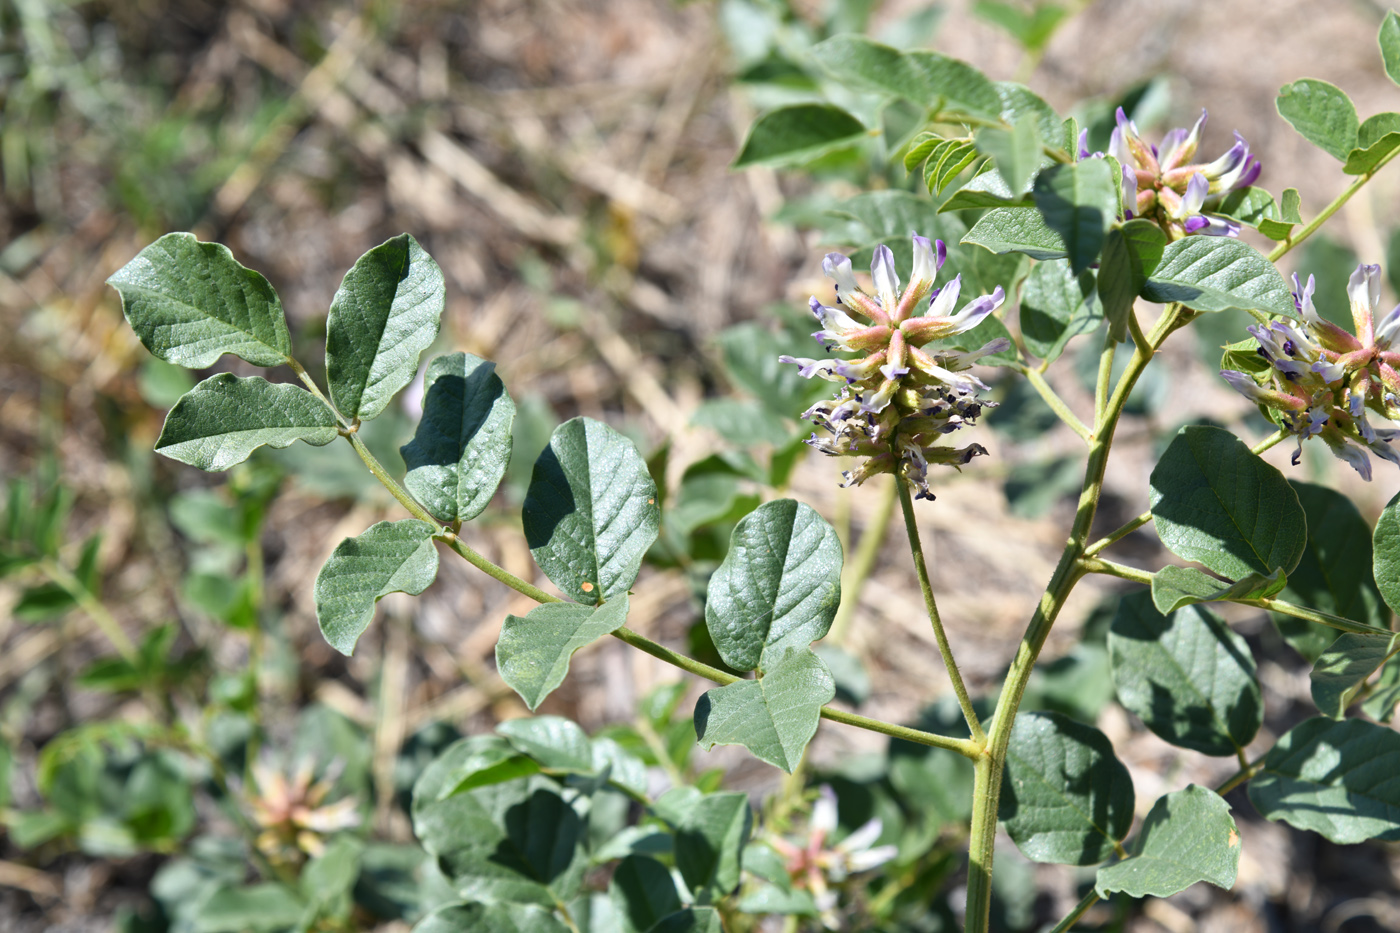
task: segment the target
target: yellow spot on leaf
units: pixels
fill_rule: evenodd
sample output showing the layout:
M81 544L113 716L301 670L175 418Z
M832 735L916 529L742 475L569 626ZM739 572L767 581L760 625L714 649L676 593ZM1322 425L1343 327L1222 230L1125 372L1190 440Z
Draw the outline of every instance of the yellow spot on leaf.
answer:
M1229 830L1228 843L1228 847L1233 848L1239 845L1239 834L1233 829Z
M590 582L583 582L581 586L582 591L586 593L592 592L595 586Z

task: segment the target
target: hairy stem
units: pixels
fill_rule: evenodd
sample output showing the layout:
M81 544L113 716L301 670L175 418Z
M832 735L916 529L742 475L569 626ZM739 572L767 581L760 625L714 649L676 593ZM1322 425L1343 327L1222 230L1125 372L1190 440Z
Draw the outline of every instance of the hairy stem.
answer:
M1360 176L1316 215L1313 219L1297 232L1278 244L1266 257L1271 262L1275 262L1313 234L1339 209L1358 192L1390 161L1400 154L1400 148L1386 155L1368 172Z
M1095 428L1079 502L1067 544L1013 659L992 722L984 763L979 760L974 782L973 809L969 845L969 873L965 930L969 933L986 933L990 923L991 879L1001 780L1014 719L1034 665L1058 614L1078 580L1087 572L1079 565L1098 505L1114 431L1129 393L1159 347L1177 325L1181 309L1175 304L1166 307L1145 346L1137 346L1112 394L1108 393L1115 344L1108 337L1101 355L1096 400Z
M986 736L978 717L974 710L945 633L929 578L924 554L908 485L896 475L895 479L914 565L930 622L953 689L970 731L973 741L980 745L985 743Z

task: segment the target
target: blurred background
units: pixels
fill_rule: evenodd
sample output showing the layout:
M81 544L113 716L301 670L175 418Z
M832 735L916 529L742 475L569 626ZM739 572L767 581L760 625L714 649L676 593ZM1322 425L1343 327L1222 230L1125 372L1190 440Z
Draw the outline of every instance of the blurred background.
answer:
M1263 187L1298 187L1308 217L1351 181L1275 113L1277 87L1302 76L1326 79L1349 91L1362 115L1400 108L1375 49L1383 5L1359 0L1122 0L1062 4L824 0L477 0L241 0L0 0L0 477L9 490L0 570L0 794L0 928L8 930L204 929L178 908L244 868L233 815L199 790L229 768L223 803L251 792L238 774L251 761L335 760L337 793L356 796L384 884L351 928L408 929L416 852L402 802L419 769L450 740L527 711L494 674L494 643L504 617L531 604L451 559L422 599L388 598L351 659L333 652L317 631L310 582L338 540L401 511L342 445L263 452L222 478L153 455L165 410L201 376L154 360L134 338L105 279L161 233L184 229L223 243L279 290L301 360L319 360L327 307L343 273L364 250L406 230L442 265L449 294L438 353L462 349L494 361L518 404L514 460L497 502L463 537L516 575L538 577L519 529L519 506L534 458L557 423L583 413L634 437L665 490L666 528L637 585L628 624L649 637L706 659L702 593L736 520L779 489L810 503L837 525L852 551L888 508L884 486L838 490L840 465L800 446L807 388L777 373L776 354L807 347L806 297L825 293L821 254L898 231L865 230L843 204L867 188L921 188L878 143L795 171L729 169L750 124L767 107L821 97L824 81L805 49L843 30L965 58L997 80L1019 80L1090 127L1125 102L1149 139L1210 109L1202 154L1224 152L1238 129L1264 161ZM975 693L994 691L1062 545L1079 480L1076 439L1024 388L1003 377L977 438L993 455L941 478L920 517L949 634ZM1233 893L1198 886L1166 901L1097 907L1091 921L1127 930L1354 931L1400 929L1400 851L1382 842L1346 850L1257 818L1242 791L1230 795L1245 843ZM901 536L892 533L826 649L846 704L887 720L940 722L947 688ZM1057 708L1100 725L1132 771L1143 810L1163 790L1222 781L1235 765L1171 748L1112 703L1102 633L1118 587L1085 580L1052 636L1026 708ZM1242 321L1221 318L1172 342L1134 400L1099 522L1105 532L1146 508L1148 474L1170 431L1203 418L1258 440L1269 426L1215 376L1221 343L1243 338ZM875 735L824 724L810 753L809 779L842 792L843 820L878 811L896 836L921 807L947 852L957 849L957 816L918 790L951 778ZM1285 266L1318 275L1320 304L1345 305L1344 281L1360 257L1396 275L1400 170L1381 175ZM542 712L570 715L590 730L642 722L639 702L676 681L673 670L615 641L584 651ZM1257 655L1268 713L1261 746L1309 712L1308 665L1262 613L1230 615ZM1035 930L1077 900L1074 870L1025 863L1007 839L997 850L1004 929ZM685 729L700 684L687 683L660 723L679 737L679 766L762 797L780 789L782 774L737 749L689 750ZM1400 473L1380 462L1369 485L1323 455L1289 468L1286 444L1266 455L1292 477L1344 489L1369 521L1400 487ZM893 929L940 930L957 867L945 858ZM392 472L417 419L413 389L365 434ZM1073 407L1091 408L1094 351L1076 342L1049 376ZM1149 527L1124 541L1122 559L1154 570L1165 560ZM176 725L224 756L200 771L167 736ZM209 372L254 370L230 356ZM126 637L138 662L113 655Z

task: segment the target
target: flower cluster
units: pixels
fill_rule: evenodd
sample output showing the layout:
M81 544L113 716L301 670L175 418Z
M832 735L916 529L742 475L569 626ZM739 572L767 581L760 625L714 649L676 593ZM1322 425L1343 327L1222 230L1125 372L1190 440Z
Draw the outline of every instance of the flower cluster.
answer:
M308 759L302 762L289 777L264 762L254 763L251 769L258 793L248 800L256 824L262 829L255 842L259 850L277 863L300 862L304 856L317 856L325 850L322 836L358 825L357 801L352 797L345 797L333 803L321 805L333 786L333 778L328 776L313 784L313 767Z
M1312 302L1316 280L1310 275L1305 288L1294 274L1295 302L1302 321L1277 321L1248 328L1259 345L1257 353L1270 365L1258 379L1240 371L1224 370L1220 374L1240 393L1276 413L1274 420L1299 439L1292 461L1298 463L1303 440L1319 436L1336 456L1353 466L1366 481L1372 477L1368 451L1400 466L1400 456L1389 446L1400 431L1374 428L1367 420L1367 410L1393 420L1400 416L1400 373L1400 347L1391 348L1400 332L1400 305L1376 323L1374 315L1380 299L1380 267L1362 264L1349 278L1348 291L1356 335L1319 316Z
M845 472L843 486L858 484L881 472L902 475L917 491L917 498L930 498L927 473L930 463L960 465L987 451L976 443L960 449L936 445L937 439L975 421L983 408L995 405L977 396L986 386L966 370L980 357L1006 349L1010 342L1002 337L968 353L932 345L936 342L972 329L1003 303L1005 293L999 285L990 296L978 297L953 314L961 292L960 275L940 289L933 288L936 274L946 258L945 244L914 235L912 279L902 293L889 247L877 246L871 268L876 296L868 295L857 285L849 258L836 252L825 256L823 270L835 281L840 308L826 306L813 296L809 306L823 328L812 335L826 348L855 354L854 358L810 359L782 356L781 361L800 365L802 377L819 377L843 384L836 397L818 402L802 415L832 436L823 438L814 433L807 443L828 455L865 458L857 469Z
M884 828L880 818L873 818L837 843L828 846L827 840L838 824L837 796L829 785L822 785L808 821L808 834L806 839L796 844L771 834L766 840L784 859L794 887L809 890L824 926L830 929L842 929L842 924L835 910L838 900L837 892L830 889L830 884L844 882L850 875L873 869L895 857L898 851L895 845L873 846Z
M1235 132L1236 143L1224 154L1210 163L1192 163L1207 116L1205 109L1191 129L1175 128L1166 134L1157 148L1146 143L1120 106L1116 114L1117 125L1111 135L1108 151L1122 166L1122 198L1125 217L1141 216L1152 219L1177 236L1196 234L1238 236L1240 226L1230 219L1207 213L1231 191L1248 187L1257 179L1262 165L1242 137ZM1086 130L1080 137L1080 158L1088 158Z

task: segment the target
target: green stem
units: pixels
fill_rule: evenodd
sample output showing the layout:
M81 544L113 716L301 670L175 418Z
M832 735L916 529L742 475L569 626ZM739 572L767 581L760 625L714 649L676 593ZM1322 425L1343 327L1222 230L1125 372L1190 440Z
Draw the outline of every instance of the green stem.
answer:
M910 547L918 579L931 625L952 686L970 731L973 741L979 745L986 743L986 735L975 712L947 638L931 585L908 486L897 474L895 479Z
M980 753L980 744L927 732L823 707L820 714L824 718L924 745L950 749L973 759ZM512 589L540 603L564 601L528 583L485 558L449 530L433 535L478 569ZM733 683L741 678L675 652L624 627L612 633L615 637L673 666L720 684ZM392 478L355 433L346 433L347 437L369 470L413 516L440 528L441 524L416 501Z
M1048 383L1039 369L1026 366L1021 366L1016 368L1024 375L1046 403L1057 416L1087 442L1092 439L1092 432L1078 417Z
M1331 216L1363 187L1390 161L1400 154L1400 149L1392 151L1384 157L1368 172L1360 176L1320 212L1295 235L1291 235L1284 241L1278 244L1266 257L1270 262L1275 262L1309 237L1327 221Z
M1111 396L1103 403L1114 350L1110 339L1101 354L1096 401L1096 422L1079 503L1067 544L1013 659L994 714L986 752L975 773L973 807L969 843L969 872L965 929L969 933L986 933L990 923L991 879L1001 779L1014 720L1033 667L1058 614L1075 585L1086 571L1079 565L1095 515L1115 428L1129 393L1163 341L1176 327L1181 308L1175 304L1167 306L1144 347L1136 348Z
M45 559L39 563L40 570L61 587L76 602L124 659L136 667L139 663L139 656L135 646L115 618L97 597L93 594L70 572L55 560Z
M1103 425L1106 407L1109 399L1113 365L1117 344L1110 332L1106 331L1102 350L1100 355L1095 388L1095 426Z
M1256 776L1261 769L1263 757L1252 763L1245 763L1237 772L1216 788L1216 792L1222 796Z
M1305 608L1286 601L1272 598L1254 599L1233 599L1225 601L1267 610L1329 627L1344 632L1367 634L1394 635L1391 630L1351 620L1327 613ZM1085 572L1107 575L1150 586L1154 576L1151 572L1099 558L1093 558L1086 555L1078 563Z
M335 413L336 417L341 423L344 428L350 428L350 421L344 417L322 391L300 363L291 357L287 357L285 362L307 389Z
M1067 933L1077 921L1100 900L1097 890L1092 888L1070 912L1048 932L1051 933Z
M389 492L403 506L416 518L440 528L442 525L391 476L359 437L357 433L345 433L344 435L354 448L371 473Z
M898 478L891 477L891 482L880 492L881 498L874 514L861 536L851 563L847 565L841 581L841 604L826 638L834 644L843 645L850 625L854 617L864 585L873 570L887 533L896 499ZM849 497L842 497L840 501L849 501Z
M561 599L542 590L514 575L492 562L470 547L453 533L445 532L435 537L478 569L512 589L540 603L561 602Z

